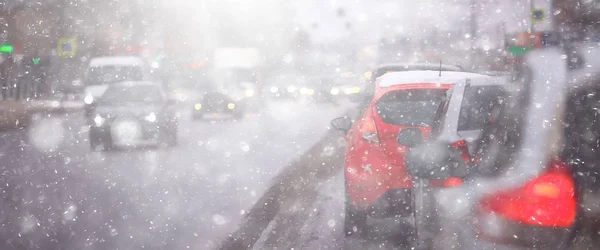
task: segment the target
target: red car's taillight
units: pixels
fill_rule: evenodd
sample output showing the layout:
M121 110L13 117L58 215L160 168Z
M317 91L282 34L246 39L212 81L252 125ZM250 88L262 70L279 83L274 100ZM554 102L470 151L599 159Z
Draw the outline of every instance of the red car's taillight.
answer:
M375 120L370 116L369 116L365 118L364 119L359 128L359 130L361 134L363 139L368 142L374 144L380 144L380 141L379 136L377 132L377 128L375 124Z
M445 180L444 181L443 186L446 187L457 187L462 185L463 181L461 178L451 177Z
M574 224L577 211L574 182L570 173L564 163L553 160L547 172L530 181L520 188L505 191L485 197L480 204L478 215L478 233L484 237L502 240L512 240L524 238L527 230L543 230L555 232L549 234L562 233Z
M464 140L459 140L451 145L451 146L460 150L462 158L468 163L471 162L471 159L469 151L467 146L467 142Z

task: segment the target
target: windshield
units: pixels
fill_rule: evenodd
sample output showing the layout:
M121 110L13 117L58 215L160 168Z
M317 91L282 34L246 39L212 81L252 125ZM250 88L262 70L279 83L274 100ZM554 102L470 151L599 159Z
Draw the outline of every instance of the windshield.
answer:
M600 0L0 0L0 250L259 250L282 249L369 250L424 249L446 250L533 249L569 250L600 249L600 145L600 92L580 86L587 82L600 87ZM566 174L543 176L541 172L552 169L542 158L549 147L566 152L545 157L564 162ZM409 171L417 148L422 146L425 158L427 171ZM507 192L490 198L491 206L478 199L490 190ZM494 183L502 177L513 183L510 189ZM477 185L484 176L496 190ZM454 224L441 222L463 216L467 218ZM451 206L441 208L441 199Z
M431 126L433 123L440 105L446 100L446 89L419 89L417 90L407 90L395 91L385 94L376 104L377 113L382 120L389 124L405 126Z
M92 67L88 69L86 77L86 85L94 85L105 84L123 81L139 81L144 80L142 71L139 67L129 66L103 66L99 67Z
M151 103L161 102L164 101L163 94L158 86L143 85L130 87L118 86L118 85L109 87L100 99L102 103L109 104L123 103L128 102Z

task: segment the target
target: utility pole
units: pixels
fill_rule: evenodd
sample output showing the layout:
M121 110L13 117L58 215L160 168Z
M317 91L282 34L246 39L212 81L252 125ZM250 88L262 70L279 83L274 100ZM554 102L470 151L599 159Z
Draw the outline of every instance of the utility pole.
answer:
M527 17L529 20L529 22L528 33L531 34L534 32L534 22L532 16L534 8L534 4L533 0L528 0L529 6L529 12ZM549 16L551 16L550 14Z
M46 79L45 83L50 89L54 89L51 86L57 85L65 80L65 73L67 69L64 65L66 61L62 59L59 55L58 57L54 58L53 62L55 63L55 69L57 73L53 75L51 83ZM57 36L55 39L57 46L62 46L58 42L60 38L64 36L66 32L66 22L67 16L66 9L68 4L67 0L62 0L60 3L60 7L58 19L58 23Z
M469 61L472 67L474 67L476 62L476 53L477 31L478 27L477 23L478 19L478 8L477 1L475 0L470 0L470 32L469 30L470 36L470 59Z

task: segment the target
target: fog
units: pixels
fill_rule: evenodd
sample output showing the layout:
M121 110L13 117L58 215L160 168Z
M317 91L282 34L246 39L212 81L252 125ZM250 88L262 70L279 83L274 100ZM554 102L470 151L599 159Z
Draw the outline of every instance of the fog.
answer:
M600 143L598 71L600 4L591 0L371 0L0 0L0 249L396 249L600 249L600 187L597 183Z

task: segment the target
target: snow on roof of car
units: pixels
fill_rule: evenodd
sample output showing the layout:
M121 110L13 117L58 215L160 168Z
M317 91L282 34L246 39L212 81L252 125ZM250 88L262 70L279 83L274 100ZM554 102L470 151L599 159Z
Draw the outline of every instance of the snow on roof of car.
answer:
M141 58L132 56L116 56L112 57L100 57L92 58L90 61L89 66L92 67L100 67L113 65L124 66L136 66L143 65L143 61Z
M382 69L386 70L387 69L391 69L398 68L407 69L404 71L423 70L436 70L440 68L440 64L428 63L389 63L387 64L382 64L377 66L377 69L381 70ZM462 71L462 70L459 66L443 64L441 66L442 70L447 71Z
M388 87L396 85L406 84L423 83L437 83L452 84L458 81L470 78L481 78L490 77L484 75L473 73L464 72L444 71L441 72L441 77L439 71L405 71L403 72L395 72L387 73L382 76L378 78L379 80L378 86L383 87Z
M111 86L120 87L129 87L148 86L160 86L159 84L155 82L145 81L122 81L124 82L119 82L111 85Z

